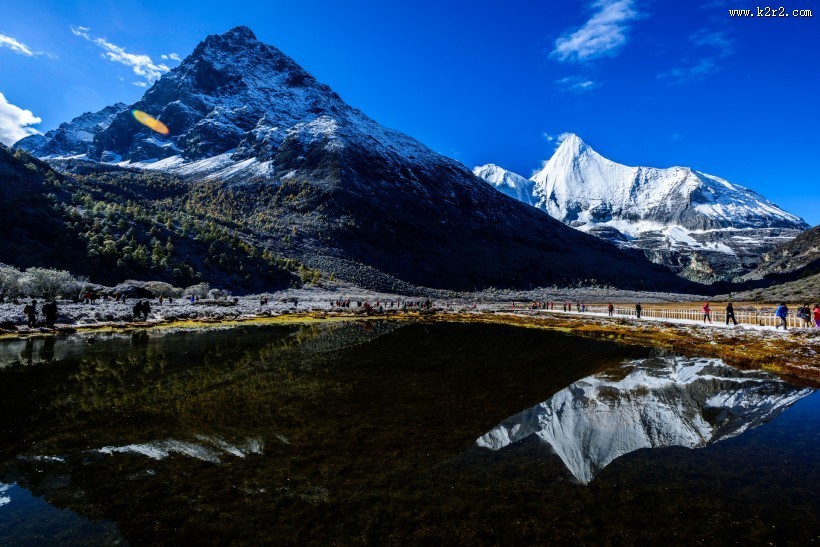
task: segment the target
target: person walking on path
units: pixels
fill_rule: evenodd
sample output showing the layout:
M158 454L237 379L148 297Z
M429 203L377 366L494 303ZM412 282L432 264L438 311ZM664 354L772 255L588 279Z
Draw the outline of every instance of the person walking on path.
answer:
M133 319L138 322L142 311L142 301L138 300L132 309Z
M810 308L808 304L804 304L804 305L797 309L797 317L804 320L804 326L808 328L812 326L812 313Z
M31 303L26 305L23 310L24 314L27 318L27 323L28 327L33 328L36 326L36 315L37 317L36 307L37 301L32 299Z
M781 325L787 331L787 326L788 308L785 303L781 303L775 312L775 316L779 319L779 324L776 325L776 330L780 328Z
M728 326L730 318L731 319L736 327L737 323L734 312L733 307L733 303L729 302L726 307L726 326L727 324Z
M814 322L815 320L815 326L816 328L820 328L820 303L816 303L813 312Z
M47 328L52 329L54 328L58 312L56 300L51 301L43 305L42 311L44 315L46 323Z
M608 316L611 317L613 316L614 308L613 304L609 302L608 307Z
M707 321L711 324L712 323L710 313L711 312L709 302L705 302L702 309L703 311L703 322L706 323Z
M642 307L640 303L637 303L635 307L637 319L640 319L641 317Z

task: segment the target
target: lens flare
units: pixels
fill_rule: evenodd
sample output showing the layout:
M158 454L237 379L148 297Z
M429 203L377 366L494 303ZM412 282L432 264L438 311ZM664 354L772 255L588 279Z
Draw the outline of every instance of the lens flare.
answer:
M132 113L135 119L140 123L160 134L164 135L168 135L170 131L167 126L157 119L143 111L133 109Z

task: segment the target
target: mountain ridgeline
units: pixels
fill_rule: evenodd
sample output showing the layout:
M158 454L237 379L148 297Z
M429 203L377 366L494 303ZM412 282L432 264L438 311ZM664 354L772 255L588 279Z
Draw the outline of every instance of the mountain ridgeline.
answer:
M244 290L264 290L296 273L315 272L383 290L410 290L417 286L461 291L482 288L593 284L639 289L688 291L699 288L649 261L639 251L619 249L607 242L570 228L537 209L498 194L462 164L438 154L408 136L382 126L348 104L276 48L262 43L244 26L206 38L181 64L158 80L135 105L116 109L109 123L95 123L82 151L73 145L63 150L53 136L21 141L15 146L43 156L67 180L78 181L93 200L99 198L116 210L102 223L106 233L98 237L93 226L76 237L96 254L101 244L111 258L133 255L142 233L152 234L146 245L167 259L161 276L190 276ZM137 109L155 116L171 130L166 136L137 123L130 111ZM127 272L130 258L108 263L107 277ZM82 225L98 206L92 202L71 212ZM212 245L230 247L235 253L220 260L207 250ZM109 186L109 192L94 189L95 180ZM61 128L67 134L82 116ZM133 210L145 210L137 226ZM23 254L16 259L20 266L30 265ZM125 199L129 210L118 211Z
M604 158L575 135L570 135L562 143L544 167L529 180L494 166L477 167L474 172L496 188L544 211L554 218L580 230L610 241L623 248L641 249L653 262L664 265L688 278L703 282L732 280L750 272L761 262L766 253L792 239L809 227L803 220L781 209L757 193L714 176L683 167L665 169L625 166Z

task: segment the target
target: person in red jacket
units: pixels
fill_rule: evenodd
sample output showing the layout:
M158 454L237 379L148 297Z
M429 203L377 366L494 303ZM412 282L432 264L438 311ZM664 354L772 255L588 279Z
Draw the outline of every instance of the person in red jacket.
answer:
M708 322L711 323L710 310L709 302L705 302L703 306L703 320L705 324L708 320Z
M816 328L820 328L820 303L816 304L813 310L813 317L815 322L815 326Z

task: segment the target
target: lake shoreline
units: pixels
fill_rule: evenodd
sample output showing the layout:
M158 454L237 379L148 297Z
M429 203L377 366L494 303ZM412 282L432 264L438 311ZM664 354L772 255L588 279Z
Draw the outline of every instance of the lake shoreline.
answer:
M304 309L276 306L253 313L238 306L201 305L201 313L157 314L148 321L132 321L120 320L86 323L60 324L54 329L18 327L13 330L0 328L0 341L75 335L87 336L92 343L95 335L110 333L126 334L137 331L164 331L220 329L241 327L351 321L358 320L386 320L406 322L444 322L504 324L525 328L554 330L586 338L650 346L681 355L719 358L738 368L765 370L812 387L820 387L820 364L816 361L820 350L820 332L813 329L793 329L786 332L745 326L734 328L720 328L710 325L638 320L626 317L609 317L538 310L507 310L506 303L493 306L484 303L474 309L462 305L428 310L401 311L398 307L388 307L381 313L361 307L326 309ZM172 309L166 305L163 311Z

